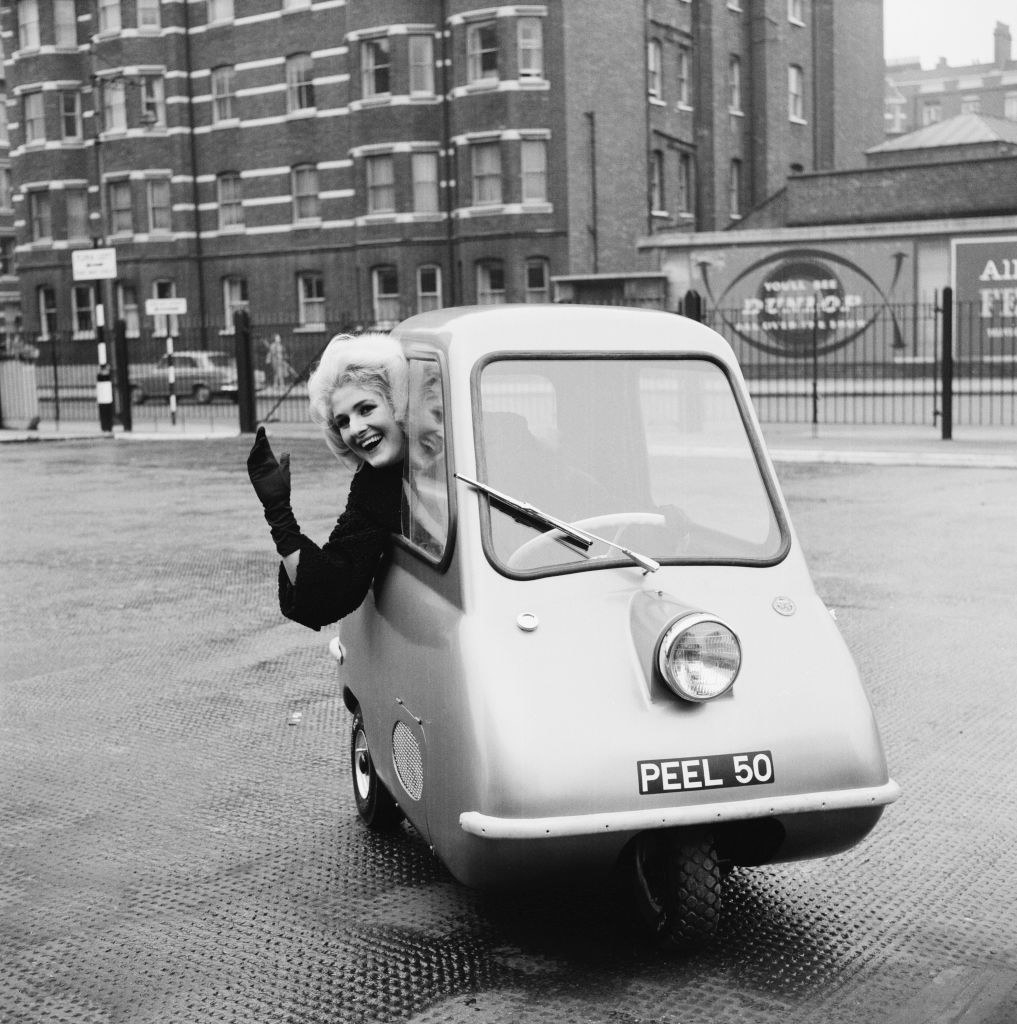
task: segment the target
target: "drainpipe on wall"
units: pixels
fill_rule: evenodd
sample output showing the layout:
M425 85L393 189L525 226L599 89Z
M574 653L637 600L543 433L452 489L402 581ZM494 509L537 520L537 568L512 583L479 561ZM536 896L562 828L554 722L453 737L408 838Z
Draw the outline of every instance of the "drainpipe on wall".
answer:
M592 272L597 273L599 269L598 212L596 133L595 111L587 111L584 115L589 125L589 153L591 194L590 198L591 206L591 222L588 226L592 244Z
M456 161L451 138L451 99L450 92L451 44L451 33L447 23L447 0L441 0L440 6L441 54L441 79L443 126L442 146L444 151L443 163L445 184L444 195L444 210L446 221L446 247L449 282L448 286L449 304L453 306L458 305L459 295L453 213L455 196L458 190L458 181L454 189L452 184L456 173Z
M189 3L182 4L184 24L185 61L187 78L187 96L189 156L191 179L191 193L194 215L195 246L194 251L197 268L197 301L199 316L201 346L207 348L206 333L207 329L203 258L203 245L198 182L198 166L196 145L192 63L191 32Z

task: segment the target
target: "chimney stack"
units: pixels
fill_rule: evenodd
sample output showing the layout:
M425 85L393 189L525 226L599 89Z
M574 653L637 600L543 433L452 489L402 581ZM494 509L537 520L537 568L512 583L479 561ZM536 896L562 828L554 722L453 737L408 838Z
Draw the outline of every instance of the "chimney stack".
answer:
M994 50L995 64L1002 69L1011 62L1011 33L1008 25L1002 22L997 22L994 32Z

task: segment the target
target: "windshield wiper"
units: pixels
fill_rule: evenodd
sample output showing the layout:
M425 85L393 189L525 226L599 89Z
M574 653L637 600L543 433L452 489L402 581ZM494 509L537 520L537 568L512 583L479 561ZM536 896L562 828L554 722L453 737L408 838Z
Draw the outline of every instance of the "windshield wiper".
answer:
M513 497L490 486L460 473L454 473L457 478L526 517L549 527L559 530L563 535L586 551L596 542L600 542L621 552L648 573L656 571L660 568L660 563L649 557L600 536L581 529L541 510L527 502Z

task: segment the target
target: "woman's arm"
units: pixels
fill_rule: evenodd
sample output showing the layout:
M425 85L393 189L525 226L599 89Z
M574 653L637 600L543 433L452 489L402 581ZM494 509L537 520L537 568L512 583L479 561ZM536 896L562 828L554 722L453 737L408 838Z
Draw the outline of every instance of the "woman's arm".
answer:
M296 584L297 568L299 563L300 551L298 550L282 558L282 563L291 584Z

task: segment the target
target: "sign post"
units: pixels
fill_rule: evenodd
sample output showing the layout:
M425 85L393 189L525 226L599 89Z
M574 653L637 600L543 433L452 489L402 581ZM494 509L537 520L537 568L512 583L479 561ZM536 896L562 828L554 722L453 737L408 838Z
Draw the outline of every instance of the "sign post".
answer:
M117 275L116 260L116 250L111 247L99 248L72 250L72 276L74 281L90 281L94 283L95 331L98 364L96 382L96 399L101 431L111 435L113 430L114 412L112 377L105 338L105 312L102 300L101 281L115 279Z
M187 299L180 297L146 299L145 310L147 315L155 317L166 317L184 315L187 311ZM173 353L174 349L174 340L167 319L166 352L168 374L169 402L171 425L176 425L177 401L175 382L175 373Z

